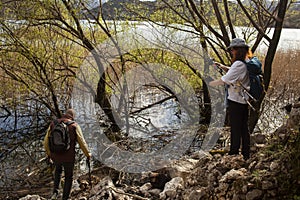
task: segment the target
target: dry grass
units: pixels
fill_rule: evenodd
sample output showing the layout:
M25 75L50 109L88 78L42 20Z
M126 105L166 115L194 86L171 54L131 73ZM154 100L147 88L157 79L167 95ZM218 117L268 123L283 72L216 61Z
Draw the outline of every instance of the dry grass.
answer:
M272 77L270 87L268 92L268 96L280 100L283 104L283 102L288 103L292 103L300 97L300 68L299 60L300 54L300 50L291 50L283 52L279 50L275 57L273 66Z
M258 128L262 131L267 133L271 133L274 131L284 123L286 122L287 114L283 108L286 104L294 103L300 96L300 65L298 62L300 54L300 50L291 50L287 51L279 51L277 52L274 60L270 86L268 90L265 98L262 105L262 114L259 121Z

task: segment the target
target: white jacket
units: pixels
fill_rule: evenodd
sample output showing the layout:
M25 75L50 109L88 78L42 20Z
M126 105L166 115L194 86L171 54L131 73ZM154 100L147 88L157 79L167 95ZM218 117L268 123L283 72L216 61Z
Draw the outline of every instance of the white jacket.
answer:
M250 83L249 76L246 64L243 62L238 60L233 63L226 74L220 78L222 81L229 85L228 92L228 98L229 100L243 104L247 104L246 100L248 100L248 96L244 94L243 89L245 87L248 91L250 88ZM246 98L244 100L243 96L244 97Z

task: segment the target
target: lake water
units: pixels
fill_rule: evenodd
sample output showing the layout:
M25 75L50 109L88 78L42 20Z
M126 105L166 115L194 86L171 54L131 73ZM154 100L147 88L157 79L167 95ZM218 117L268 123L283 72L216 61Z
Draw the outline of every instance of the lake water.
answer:
M162 27L154 25L150 25L146 23L133 22L129 24L134 25L132 30L129 31L129 33L137 33L143 36L143 39L154 40L159 40L162 44L164 41L167 43L171 37L177 39L178 43L184 45L184 47L192 47L199 48L199 39L191 34L176 33L176 31L166 29ZM282 31L281 38L279 43L278 50L300 50L300 29L283 29ZM170 108L170 103L164 106L166 107L158 108L156 106L155 115L151 117L156 123L160 127L173 125L180 124L180 120L178 116L174 114L177 108L172 107L170 111L172 113L166 112L165 108ZM81 103L74 103L74 105L77 105L77 109L83 114L80 114L81 118L85 123L90 124L90 116L95 114L97 111L94 107L92 97L88 97L87 103L79 104ZM7 119L4 124L1 121L0 128L3 129L7 129L8 126L10 126L10 119ZM263 42L257 51L261 51L262 53L266 52L266 46ZM271 36L274 29L270 29L270 31L267 35ZM161 111L161 117L156 117L159 116L158 111ZM149 101L149 96L147 100L146 98L145 101ZM127 37L131 36L127 33ZM240 27L241 31L244 29ZM181 50L176 50L179 52ZM89 126L87 124L87 129ZM165 46L162 48L166 48Z
M177 39L178 44L182 45L186 48L191 47L195 50L199 51L199 39L192 34L184 34L158 26L153 25L149 26L149 24L143 23L131 22L134 24L134 28L128 32L136 34L137 33L143 36L143 39L152 40L157 40L160 42L160 46L163 42L165 46L159 48L165 48L168 46L165 44L170 44L170 39ZM168 101L167 104L164 104L160 107L155 107L153 111L154 115L150 116L152 122L155 122L155 125L159 127L170 127L174 128L173 124L179 128L180 128L181 118L184 116L178 116L178 107L177 107L171 103L173 101ZM91 126L95 128L93 124L95 123L95 116L99 109L97 109L93 102L93 97L87 97L82 102L80 99L72 102L75 107L75 109L79 111L80 120L84 124L84 128L87 130L91 128ZM283 29L279 43L278 50L300 50L300 29ZM0 128L3 129L7 129L12 123L9 122L13 119L6 119L4 124L1 121ZM266 46L263 42L257 51L261 51L262 53L266 52ZM145 102L149 101L151 98L145 94L146 97ZM273 29L271 29L268 35L271 36ZM173 48L178 52L180 52L180 50ZM145 120L148 124L149 118ZM131 36L130 34L126 34L127 37ZM140 136L144 137L139 134L135 134ZM157 99L157 93L156 96Z
M285 50L283 51L290 50L300 50L300 29L292 29L286 28L282 30L281 36L277 50ZM263 44L265 43L262 43L260 49L261 51L265 51L266 49L266 45ZM273 34L273 30L275 29L271 29L270 33L267 35L271 36Z
M201 52L199 42L199 38L195 37L195 35L178 32L153 25L150 27L144 23L140 23L131 29L127 29L126 35L120 35L120 44L124 46L124 52L134 48L134 44L138 48L146 48L152 45L161 49L173 50L180 55L187 49L194 53ZM177 111L180 109L173 101L167 101L165 103L147 110L150 115L137 116L130 119L136 120L132 127L135 127L135 130L131 130L129 136L142 139L147 138L151 140L153 136L159 137L166 133L170 134L166 137L172 138L177 133L171 130L180 130L181 120L184 115L184 113L180 116ZM79 93L79 96L74 98L73 105L79 112L81 117L80 122L83 126L83 130L88 133L88 139L92 147L97 145L95 142L98 136L103 134L103 130L97 126L97 117L95 117L99 110L93 103L93 97ZM300 50L300 29L283 29L280 42L278 46L278 50ZM153 91L148 91L139 91L135 96L141 96L139 100L141 104L145 104L149 101L153 103L153 99L159 100L163 97ZM276 124L269 124L269 127L273 130L267 130L268 132L277 129L282 123L284 118L276 120ZM262 53L266 52L266 46L263 41L258 50ZM137 39L143 42L137 44L133 42ZM272 32L272 28L268 34L271 38ZM158 131L163 127L166 132ZM181 49L177 46L182 46L184 50ZM172 43L171 40L177 41ZM81 99L84 95L86 98ZM271 108L267 110L273 110ZM261 127L263 131L265 129Z
M185 33L182 31L175 31L170 28L166 28L150 23L144 22L140 22L132 21L127 24L132 27L133 30L140 32L145 36L151 38L151 33L156 33L152 35L156 35L158 36L160 32L163 38L166 34L175 36L175 32L180 34L175 37L182 38L188 38L192 41L190 45L196 44L194 42L198 45L199 40L198 35L193 28L179 25L179 29L188 31L190 33ZM300 50L300 29L284 28L282 31L280 41L278 46L278 50ZM247 27L235 27L237 37L243 37L242 33L246 32L247 33L251 32L255 32L254 29L250 29ZM267 44L266 40L263 40L260 45L259 50L265 51L267 46L265 45ZM265 33L271 38L275 29L271 28ZM119 22L120 30L124 28L120 25L124 22ZM255 34L251 34L254 36L255 37ZM210 37L214 38L213 36ZM114 22L109 22L112 23Z

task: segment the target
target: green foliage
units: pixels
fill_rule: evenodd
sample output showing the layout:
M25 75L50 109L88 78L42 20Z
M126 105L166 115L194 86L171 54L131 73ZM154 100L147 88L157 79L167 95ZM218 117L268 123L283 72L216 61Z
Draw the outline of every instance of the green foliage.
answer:
M20 99L20 95L24 94L24 98L33 95L42 102L46 104L49 109L53 110L52 105L58 102L63 105L69 105L69 97L72 91L72 84L78 72L78 69L88 52L83 46L80 39L84 37L92 43L96 44L108 38L98 26L100 25L89 23L89 26L77 23L82 16L82 6L73 2L59 1L55 3L52 1L18 1L18 2L5 3L3 19L14 19L1 21L1 25L4 29L1 33L1 59L0 72L6 77L0 79L3 85L19 86L15 88L2 91L7 96L8 91L14 91L15 95Z
M64 41L62 37L58 36L55 32L48 27L29 27L25 25L19 25L14 31L15 32L7 33L6 38L7 36L6 44L7 48L3 48L1 52L4 52L2 59L3 60L1 68L10 73L10 74L15 80L27 85L28 89L37 92L40 90L43 91L51 84L55 84L54 80L61 79L62 75L68 76L72 76L72 70L67 68L63 62L68 62L69 64L74 66L78 61L75 56L72 62L70 58L74 55L80 56L80 51L76 50L76 45L69 43L69 44ZM57 85L61 85L61 82L57 83ZM10 26L10 24L6 24L6 26Z
M166 51L154 49L144 49L142 50L137 50L133 52L131 52L131 55L124 56L126 57L124 58L134 63L158 63L165 66L169 67L174 70L177 71L185 77L185 78L193 88L198 89L202 86L201 78L197 76L187 65L183 59L179 56L169 51Z

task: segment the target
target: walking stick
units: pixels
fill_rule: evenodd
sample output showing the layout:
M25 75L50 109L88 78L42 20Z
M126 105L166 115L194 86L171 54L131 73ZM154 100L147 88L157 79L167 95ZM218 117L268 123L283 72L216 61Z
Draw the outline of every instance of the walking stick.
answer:
M88 173L89 179L88 182L89 180L89 185L92 186L91 173L90 159L91 158L87 158L86 162L88 166Z

